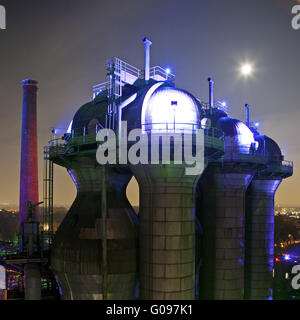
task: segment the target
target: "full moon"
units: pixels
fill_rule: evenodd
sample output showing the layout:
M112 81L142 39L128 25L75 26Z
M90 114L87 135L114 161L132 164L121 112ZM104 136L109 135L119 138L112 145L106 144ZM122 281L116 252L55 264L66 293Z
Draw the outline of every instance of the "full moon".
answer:
M251 64L247 63L245 65L244 63L241 67L241 71L240 69L242 75L244 76L248 76L252 74L253 70L253 68Z

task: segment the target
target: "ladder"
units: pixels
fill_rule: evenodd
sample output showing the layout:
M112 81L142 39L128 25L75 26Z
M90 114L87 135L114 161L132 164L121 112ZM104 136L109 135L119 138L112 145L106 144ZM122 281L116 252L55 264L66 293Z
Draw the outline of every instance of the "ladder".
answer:
M44 241L43 242L46 250L52 247L54 233L53 226L53 162L49 156L49 147L44 147L44 166L43 189L43 198L44 202L43 213L42 225L44 237Z

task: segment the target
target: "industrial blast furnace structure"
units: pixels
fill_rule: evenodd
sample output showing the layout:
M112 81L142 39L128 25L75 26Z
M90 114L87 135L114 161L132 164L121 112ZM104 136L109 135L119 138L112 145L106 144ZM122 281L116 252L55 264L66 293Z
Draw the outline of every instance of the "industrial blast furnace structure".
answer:
M184 90L175 87L173 74L159 67L150 67L150 40L144 37L145 49L145 68L144 72L114 57L107 62L108 80L103 84L95 86L93 100L82 106L76 113L68 131L62 138L53 140L45 150L45 157L48 163L65 167L72 178L77 188L77 196L67 215L57 231L51 250L51 265L61 289L63 299L216 299L272 299L272 281L274 238L274 195L282 180L293 174L293 163L285 161L280 149L272 139L259 133L249 121L249 105L246 123L229 117L220 103L214 101L213 80L209 78L209 103L205 103ZM179 164L171 158L170 162L144 163L121 163L101 165L96 161L96 153L101 144L96 138L97 133L104 128L112 129L120 142L132 129L141 129L145 136L150 136L154 132L162 136L184 131L193 136L197 129L203 133L203 170L197 175L186 175L187 165ZM139 183L140 200L139 215L135 213L126 197L126 188L133 175ZM53 186L53 167L49 165L50 184L49 191ZM193 138L190 147L196 149L198 141ZM52 204L51 191L45 202ZM151 149L150 139L146 148ZM128 128L122 127L125 120Z

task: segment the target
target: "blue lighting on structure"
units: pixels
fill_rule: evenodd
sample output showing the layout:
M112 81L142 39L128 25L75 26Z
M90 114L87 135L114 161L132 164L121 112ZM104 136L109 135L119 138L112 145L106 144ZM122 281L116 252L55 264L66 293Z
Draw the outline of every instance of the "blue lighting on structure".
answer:
M284 255L284 259L285 261L289 261L291 259L290 255Z

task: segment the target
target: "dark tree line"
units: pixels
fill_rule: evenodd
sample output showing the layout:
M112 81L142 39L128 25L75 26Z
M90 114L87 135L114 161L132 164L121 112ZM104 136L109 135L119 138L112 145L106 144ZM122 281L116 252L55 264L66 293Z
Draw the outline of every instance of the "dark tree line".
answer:
M299 231L300 233L300 223L297 219L281 216L275 216L275 243L278 243L290 240L288 236L288 235L292 235L293 239L295 240L300 238Z
M13 241L16 237L18 233L18 216L17 214L13 214L9 212L2 210L0 213L0 240L3 241Z

